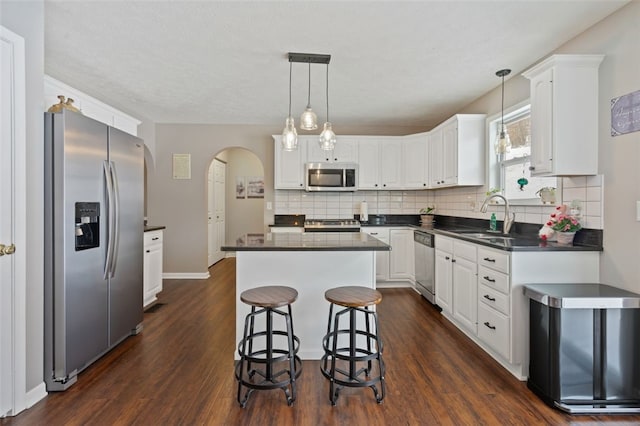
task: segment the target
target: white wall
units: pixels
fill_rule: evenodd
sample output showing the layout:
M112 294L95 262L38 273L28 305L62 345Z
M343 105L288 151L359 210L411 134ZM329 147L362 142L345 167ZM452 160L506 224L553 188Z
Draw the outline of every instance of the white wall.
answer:
M585 185L585 197L591 197L587 202L593 211L602 209L601 226L604 230L604 248L600 266L602 282L640 292L640 264L637 260L640 249L640 222L636 222L636 200L640 200L640 132L614 137L610 136L610 100L614 98L640 89L640 51L637 44L640 39L640 1L632 2L549 54L557 53L568 54L604 54L605 58L599 69L599 173L602 177L575 178L568 183L579 188ZM516 75L507 82L505 89L505 105L512 105L528 98L528 80ZM499 91L496 89L468 106L461 113L483 112L490 114L499 112ZM602 179L602 198L598 201L593 185L600 186L598 179ZM463 199L464 195L460 194L457 199Z
M42 238L43 231L44 185L43 169L44 159L44 121L43 117L44 105L44 5L42 1L35 1L24 2L3 0L0 4L0 24L25 38L26 62L26 151L27 173L27 247L17 248L27 253L26 295L27 305L27 318L26 331L27 335L26 386L28 392L43 383L43 259L44 248Z
M225 152L227 160L226 173L225 226L225 230L227 241L234 241L235 238L247 233L260 233L264 232L264 199L237 199L235 192L236 177L264 176L264 168L259 158L249 150L234 148L223 151Z

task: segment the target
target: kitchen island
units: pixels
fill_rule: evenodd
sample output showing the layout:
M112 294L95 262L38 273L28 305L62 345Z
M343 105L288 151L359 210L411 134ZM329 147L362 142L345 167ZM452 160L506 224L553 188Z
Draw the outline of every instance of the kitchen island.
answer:
M245 316L250 312L250 307L240 300L240 293L251 288L270 285L290 286L298 291L298 299L292 306L295 333L301 340L299 356L303 359L320 359L323 353L322 346L322 338L326 332L329 304L324 297L325 291L333 287L354 285L376 288L375 260L377 251L389 251L390 246L365 233L357 232L315 232L313 233L282 233L246 234L222 247L223 251L236 251L236 343L242 339Z

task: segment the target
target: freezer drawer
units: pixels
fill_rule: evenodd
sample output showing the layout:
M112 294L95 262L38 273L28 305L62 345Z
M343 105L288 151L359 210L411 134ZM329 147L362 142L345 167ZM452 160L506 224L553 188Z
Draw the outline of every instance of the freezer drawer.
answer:
M525 285L525 295L530 298L530 358L528 387L548 404L573 414L600 413L640 413L640 369L637 362L640 357L640 295L600 284Z

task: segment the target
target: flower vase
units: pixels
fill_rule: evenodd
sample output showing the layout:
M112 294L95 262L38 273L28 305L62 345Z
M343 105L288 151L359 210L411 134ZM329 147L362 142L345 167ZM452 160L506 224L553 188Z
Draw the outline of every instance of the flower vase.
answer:
M572 245L575 235L576 232L556 232L557 242L558 244L565 245Z
M432 215L422 215L420 216L421 220L421 226L424 227L431 227L433 226L434 216Z

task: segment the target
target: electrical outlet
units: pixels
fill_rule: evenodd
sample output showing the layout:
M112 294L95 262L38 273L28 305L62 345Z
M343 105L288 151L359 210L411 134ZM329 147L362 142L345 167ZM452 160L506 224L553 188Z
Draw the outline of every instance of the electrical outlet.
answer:
M272 210L272 202L267 202L266 205L266 209L268 210Z

